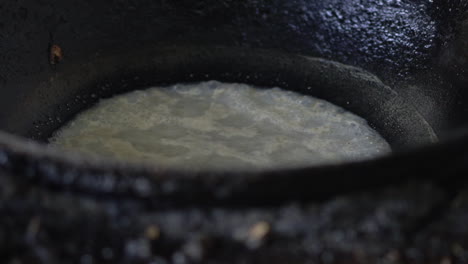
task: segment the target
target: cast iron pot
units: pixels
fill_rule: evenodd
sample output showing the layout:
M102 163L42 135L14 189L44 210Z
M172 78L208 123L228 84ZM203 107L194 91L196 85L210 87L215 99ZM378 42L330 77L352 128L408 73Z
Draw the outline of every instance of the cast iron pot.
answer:
M248 200L249 204L301 199L388 184L415 177L446 179L463 175L467 170L468 131L462 128L467 124L468 102L466 67L468 63L468 26L466 1L377 1L373 0L281 1L264 2L252 1L107 1L90 2L70 0L53 3L42 3L34 1L0 3L0 129L0 169L35 184L56 188L90 193L128 196L149 201L177 203L237 203ZM53 132L80 111L92 105L100 99L135 89L211 79L222 81L248 83L263 87L277 86L326 99L363 117L388 140L394 150L393 154L372 160L342 164L291 169L235 172L194 172L98 159L52 150L44 144Z
M450 207L467 174L468 124L468 21L466 0L273 0L269 1L247 0L145 0L59 1L20 0L0 2L0 172L0 257L2 264L37 263L43 264L138 263L257 263L280 264L331 263L465 263L467 259L467 194L461 194ZM102 98L155 85L160 86L183 82L195 82L213 79L228 82L242 82L264 87L277 86L326 99L363 117L388 140L394 150L390 156L360 162L283 170L199 172L162 169L157 165L129 164L63 152L49 148L46 143L53 131Z

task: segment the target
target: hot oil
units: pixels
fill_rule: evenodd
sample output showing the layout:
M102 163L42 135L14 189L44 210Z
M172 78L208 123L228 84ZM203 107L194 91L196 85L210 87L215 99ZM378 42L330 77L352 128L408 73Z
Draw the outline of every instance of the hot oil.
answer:
M163 88L155 87L118 96L100 101L96 106L79 114L76 118L57 132L51 139L51 144L69 150L73 150L92 155L101 155L126 161L147 162L163 167L192 170L261 169L291 168L359 160L376 157L390 152L390 147L386 141L361 118L326 101L277 88L261 89L244 84L223 83L214 81L195 84L181 84Z

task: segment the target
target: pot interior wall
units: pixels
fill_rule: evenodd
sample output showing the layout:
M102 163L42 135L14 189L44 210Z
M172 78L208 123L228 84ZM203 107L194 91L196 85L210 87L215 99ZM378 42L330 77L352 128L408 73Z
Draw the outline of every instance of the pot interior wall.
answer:
M31 89L29 94L19 102L13 104L16 108L3 122L3 126L13 133L44 141L57 129L80 111L92 105L100 99L136 89L142 89L156 85L161 86L183 82L197 82L211 79L227 82L238 82L251 84L262 87L279 87L322 98L353 112L363 117L386 138L394 149L433 142L437 139L431 127L412 105L389 87L384 85L377 77L361 69L321 59L316 59L273 51L258 50L245 48L181 46L177 47L154 47L142 48L135 51L123 51L102 55L98 60L84 61L71 65L58 66L55 70L55 74L46 82Z

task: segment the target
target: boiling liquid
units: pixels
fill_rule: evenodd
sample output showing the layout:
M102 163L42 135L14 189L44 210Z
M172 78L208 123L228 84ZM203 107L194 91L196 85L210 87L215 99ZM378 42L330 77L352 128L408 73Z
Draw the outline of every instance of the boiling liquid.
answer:
M191 170L275 169L300 167L366 159L389 153L390 149L388 143L361 118L326 101L277 88L261 89L247 85L211 81L195 84L180 84L163 88L157 87L132 92L101 101L92 108L81 113L72 121L57 132L51 139L51 144L67 149L93 155L101 155L127 161L148 162L161 167Z

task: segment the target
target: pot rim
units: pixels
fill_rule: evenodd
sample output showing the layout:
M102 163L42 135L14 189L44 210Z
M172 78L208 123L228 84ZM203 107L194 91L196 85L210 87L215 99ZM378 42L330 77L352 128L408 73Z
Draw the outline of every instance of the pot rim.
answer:
M452 136L438 142L393 153L380 157L359 161L346 162L339 164L327 164L304 168L274 170L270 169L248 172L203 172L191 173L174 169L168 170L149 164L141 164L98 157L90 157L74 152L60 150L45 144L0 131L0 169L13 177L18 181L29 181L48 186L66 186L68 190L97 194L121 195L164 203L166 198L171 200L171 204L205 202L237 203L246 198L257 199L257 203L269 198L304 199L315 198L314 189L321 195L328 195L376 186L384 186L404 180L409 180L408 175L398 174L397 171L420 172L409 176L425 179L440 179L448 177L447 173L437 173L437 167L444 171L444 163L455 164L458 160L462 165L468 148L468 128L463 128ZM294 195L289 195L298 188L297 184L313 186L318 188L308 188L310 195L304 195L303 190ZM361 176L346 179L342 176L351 171L359 172ZM67 171L75 172L75 179L67 181ZM290 188L286 195L274 195L283 188ZM331 190L329 186L340 182L344 183ZM328 179L320 186L321 175ZM270 186L263 184L270 180L275 184ZM383 172L381 178L371 174ZM113 186L104 186L106 181ZM289 175L298 175L295 179ZM256 204L251 200L248 204ZM271 199L272 204L277 200ZM432 162L436 160L440 163Z

